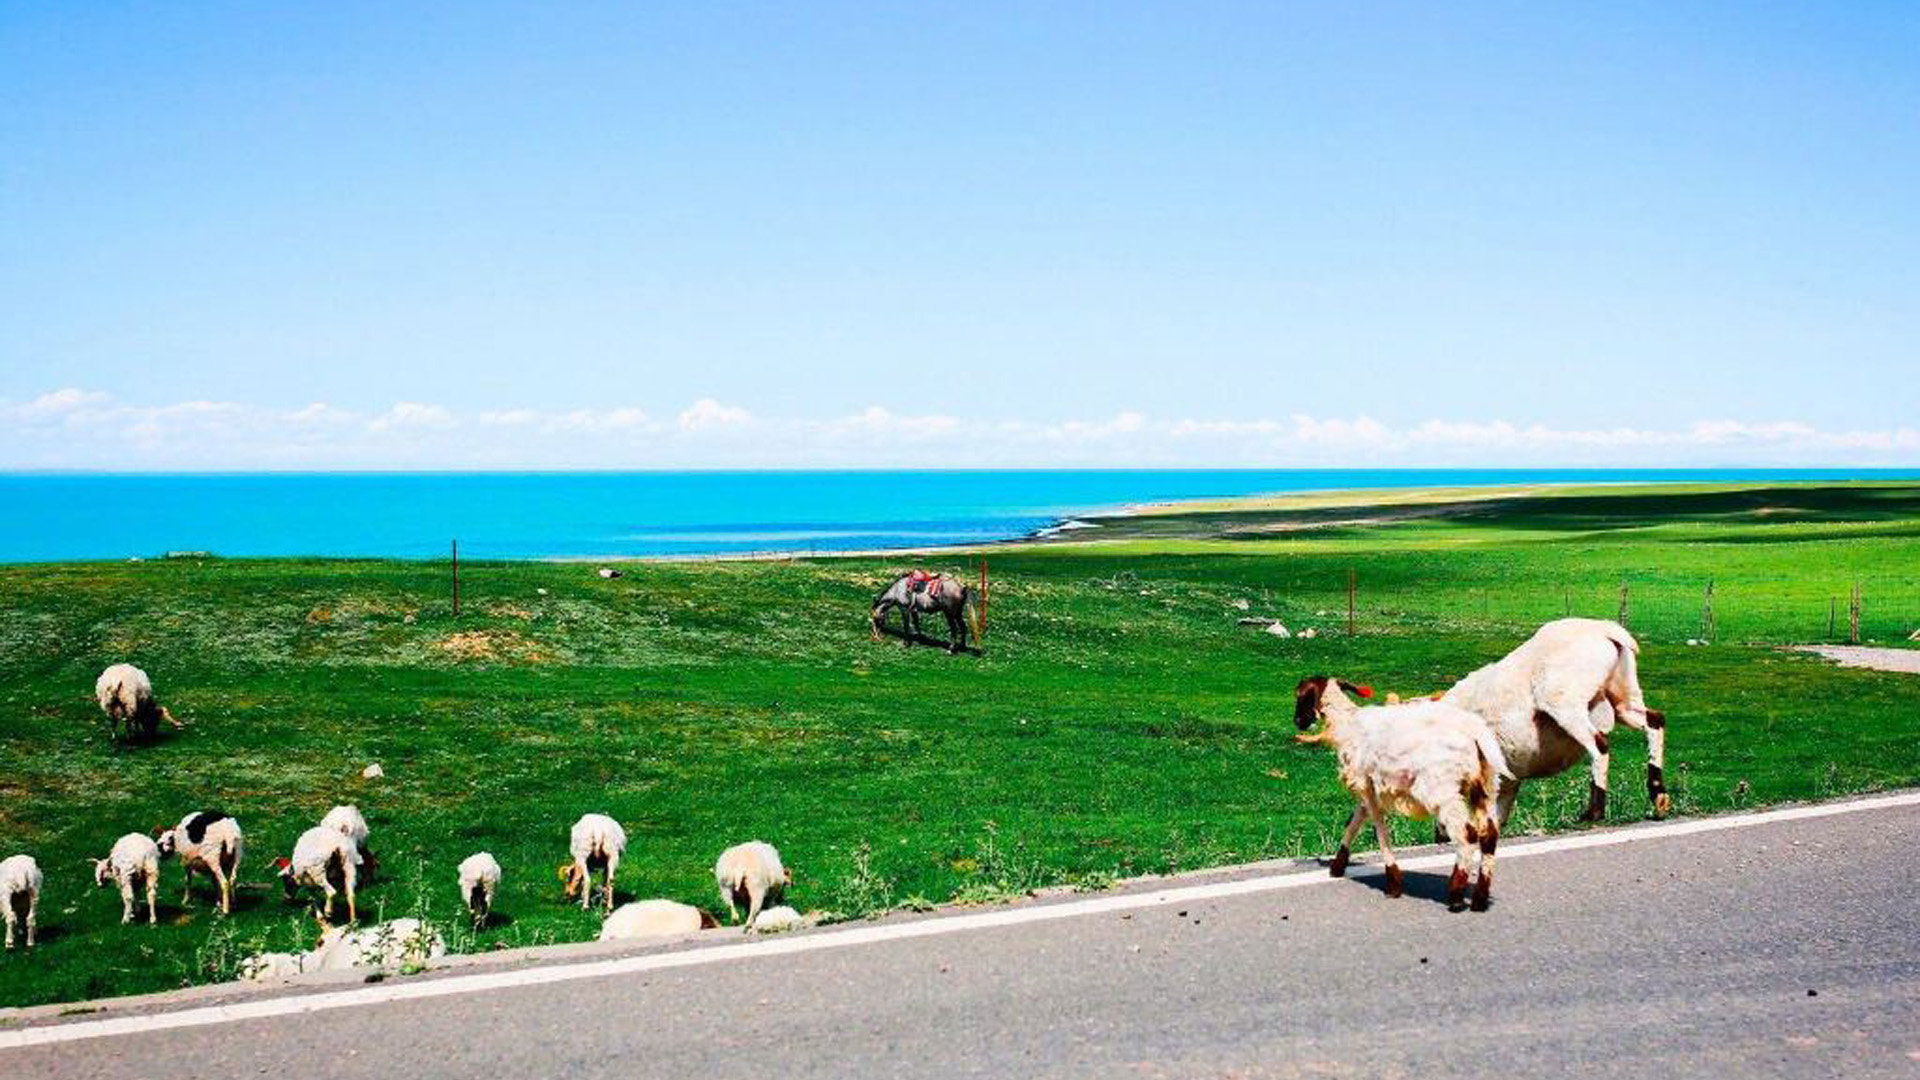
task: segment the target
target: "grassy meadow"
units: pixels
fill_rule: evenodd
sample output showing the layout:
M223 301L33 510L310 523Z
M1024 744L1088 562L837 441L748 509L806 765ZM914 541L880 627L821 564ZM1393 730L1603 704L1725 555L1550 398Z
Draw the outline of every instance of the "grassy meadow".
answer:
M1670 715L1669 781L1679 814L1702 813L1920 784L1920 677L1840 668L1778 646L1847 636L1850 591L1862 589L1861 637L1900 645L1920 623L1920 483L1509 491L1496 500L1278 501L1105 520L1095 543L995 547L985 651L976 657L867 640L866 604L890 575L914 563L975 574L975 555L627 565L618 580L573 563L462 564L462 615L453 616L444 562L186 559L0 567L0 855L29 850L47 871L38 950L0 955L0 1007L144 991L227 977L247 953L310 945L312 922L280 896L269 865L334 802L361 805L384 871L361 895L362 918L426 913L464 950L591 938L599 919L562 903L555 875L572 821L586 810L615 815L631 836L617 891L625 898L668 897L718 910L709 868L722 846L754 837L777 843L794 869L793 903L852 918L902 905L994 900L1047 884L1098 888L1118 877L1329 849L1349 806L1325 751L1293 742L1290 689L1300 676L1328 672L1411 693L1436 689L1512 647L1541 621L1568 613L1615 617L1624 583L1647 696ZM221 918L206 887L183 909L178 865L163 867L161 926L120 926L117 891L94 888L82 858L201 807L235 814L249 837L237 912ZM134 747L110 742L90 690L100 668L123 659L143 666L186 729ZM460 926L454 864L484 848L506 867L496 924L475 934ZM1570 829L1585 799L1583 769L1523 794L1517 831ZM1644 741L1629 732L1616 740L1614 820L1644 816ZM1236 622L1265 615L1317 637L1282 639ZM1355 580L1355 636L1346 636L1348 574Z

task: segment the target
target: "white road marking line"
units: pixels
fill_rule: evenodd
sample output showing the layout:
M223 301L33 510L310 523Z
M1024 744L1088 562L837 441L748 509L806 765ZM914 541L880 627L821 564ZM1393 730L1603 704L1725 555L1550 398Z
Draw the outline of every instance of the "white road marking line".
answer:
M265 1018L384 1003L474 993L871 944L1325 884L1337 880L1313 870L1298 870L1276 875L960 915L662 953L408 982L396 982L332 991L134 1016L78 1021L0 1032L0 1050ZM1662 839L1797 820L1920 805L1920 792L1906 792L1842 803L1807 806L1549 838L1515 845L1500 852L1502 861L1560 852ZM1401 861L1404 870L1449 866L1454 856L1443 853ZM1380 873L1378 864L1354 867L1355 874Z

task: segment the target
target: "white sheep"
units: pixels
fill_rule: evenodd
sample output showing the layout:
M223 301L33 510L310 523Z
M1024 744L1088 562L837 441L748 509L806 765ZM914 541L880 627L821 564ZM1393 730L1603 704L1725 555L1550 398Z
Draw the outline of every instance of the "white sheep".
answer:
M345 927L326 927L315 948L305 953L264 953L248 958L240 967L240 978L252 981L276 981L307 973L372 968L396 970L418 967L447 953L444 937L415 918L402 918L356 930Z
M1515 778L1501 791L1496 814L1502 826L1507 822L1522 780L1556 775L1585 755L1591 762L1590 800L1581 820L1598 821L1604 817L1607 800L1610 734L1616 719L1647 734L1649 753L1647 786L1655 817L1664 816L1672 807L1664 785L1665 714L1646 707L1637 675L1638 644L1629 632L1613 621L1570 618L1547 623L1505 657L1466 676L1445 693L1440 700L1480 715L1492 728Z
M24 924L26 948L33 948L36 943L36 922L38 901L43 884L43 875L35 859L31 855L19 854L0 861L0 908L4 909L5 925L5 949L15 948L17 926Z
M714 874L722 898L735 922L740 920L739 905L748 907L746 923L750 930L766 899L780 899L791 880L791 874L783 865L778 851L770 844L757 840L727 848L715 863Z
M368 846L370 830L364 817L356 805L338 805L329 810L320 823L322 827L337 831L353 840L361 856L361 873L370 876L380 865Z
M118 886L123 902L123 924L133 922L136 893L144 893L149 925L157 923L156 904L159 873L160 852L154 839L140 833L130 833L121 837L113 846L106 859L93 860L96 886L105 886L110 880Z
M159 721L164 721L177 728L183 726L169 711L155 702L151 680L143 670L130 664L120 663L107 667L96 680L96 699L107 718L110 731L117 732L123 728L128 736L138 734L149 739L155 734Z
M1432 700L1360 709L1345 695L1341 681L1318 675L1301 681L1296 688L1295 721L1303 733L1324 718L1325 732L1311 741L1332 742L1338 756L1341 780L1357 800L1329 869L1332 877L1344 876L1352 844L1363 824L1372 819L1384 863L1387 896L1400 897L1404 880L1390 845L1387 815L1394 813L1419 819L1433 817L1456 846L1456 860L1449 886L1448 903L1457 909L1465 902L1474 848L1478 844L1478 869L1471 905L1475 912L1488 909L1498 830L1492 811L1506 765L1490 726L1476 714ZM1371 697L1371 690L1349 684L1363 697Z
M489 919L496 892L502 873L501 867L493 855L483 851L469 856L459 864L457 871L461 894L472 916L476 928L484 926Z
M756 933L771 933L794 929L808 925L812 921L792 907L783 905L765 909L750 923Z
M244 852L243 834L237 820L219 811L201 811L185 816L176 827L156 829L157 846L162 857L173 855L178 857L183 868L183 907L191 904L191 881L196 871L212 877L218 889L220 908L223 913L230 914L238 867Z
M358 846L346 834L324 826L316 826L303 833L297 841L291 858L276 859L275 864L287 897L295 900L301 887L317 888L323 892L323 902L320 912L323 920L331 917L337 894L344 893L349 913L349 921L357 921L356 886L362 859Z
M692 906L664 899L629 902L611 912L604 922L599 937L601 941L676 936L716 927L718 922L710 915Z
M572 828L570 835L571 861L560 865L558 874L565 886L565 896L570 899L578 892L583 911L590 905L590 873L595 869L603 870L605 905L610 912L613 907L614 878L627 841L624 829L610 817L595 812L581 816Z

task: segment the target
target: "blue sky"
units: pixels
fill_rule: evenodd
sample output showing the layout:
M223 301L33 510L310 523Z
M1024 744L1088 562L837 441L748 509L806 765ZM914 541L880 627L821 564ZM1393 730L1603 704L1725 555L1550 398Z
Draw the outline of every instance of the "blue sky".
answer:
M448 5L32 4L0 3L0 466L145 468L999 464L1647 464L1920 463L1920 10L1905 4L1251 4L685 5Z

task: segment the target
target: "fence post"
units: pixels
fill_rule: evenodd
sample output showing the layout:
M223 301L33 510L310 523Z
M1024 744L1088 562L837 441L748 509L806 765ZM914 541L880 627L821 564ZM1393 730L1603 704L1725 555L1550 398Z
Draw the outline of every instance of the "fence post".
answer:
M1861 586L1856 582L1853 586L1850 607L1850 621L1849 644L1860 644L1861 595Z
M1629 585L1624 579L1620 585L1617 622L1624 628L1629 627L1630 604L1629 595Z
M460 613L460 593L458 551L457 538L451 542L452 569L452 615L457 618Z
M1350 568L1349 572L1348 593L1348 620L1347 633L1350 638L1356 635L1356 592L1357 586L1356 571Z
M1837 614L1837 598L1830 596L1829 607L1829 615L1825 638L1830 641L1835 637Z

